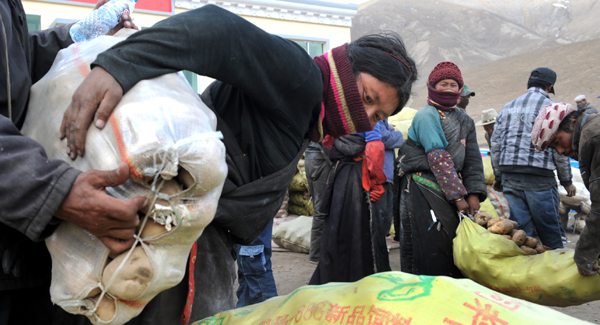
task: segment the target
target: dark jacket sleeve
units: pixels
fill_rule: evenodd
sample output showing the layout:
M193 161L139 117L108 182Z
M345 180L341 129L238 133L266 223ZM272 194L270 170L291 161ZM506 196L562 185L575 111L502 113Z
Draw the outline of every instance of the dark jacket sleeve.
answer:
M111 74L121 85L125 93L139 81L179 70L189 70L201 75L210 77L239 89L261 108L266 110L272 109L274 113L294 102L315 101L308 108L320 103L322 96L322 87L311 87L311 94L304 91L293 91L301 88L307 83L322 82L321 74L316 64L305 51L294 42L269 34L237 15L213 5L207 5L200 8L176 15L160 22L150 28L137 33L98 56L92 66L101 66Z
M64 161L48 159L43 148L35 141L22 135L10 120L0 115L0 221L26 235L31 239L37 241L42 240L54 230L47 226L69 192L73 183L80 172L70 166Z
M499 168L500 157L502 150L502 143L504 143L506 132L507 127L505 121L503 111L501 111L497 117L493 133L490 140L491 144L491 149L490 147L493 171L495 176L495 181L501 182L501 172Z
M589 271L591 271L594 264L600 253L600 180L598 180L600 173L600 136L593 136L586 139L582 139L579 149L579 158L581 171L581 175L585 185L589 191L592 204L590 212L586 218L586 225L581 234L575 249L574 259L577 265Z
M40 79L46 74L52 65L57 54L60 50L67 47L73 43L69 33L70 28L73 24L69 24L50 29L38 31L33 31L29 32L30 45L31 61L30 72L33 84Z
M569 157L558 154L554 149L549 149L552 151L553 157L557 172L558 177L560 184L564 187L570 186L572 183L572 174L570 161Z
M471 118L466 118L467 122L469 125L469 130L467 134L464 165L461 171L461 173L463 184L467 190L468 194L478 194L480 201L484 201L487 197L487 191L485 183L485 178L483 170L483 164L476 136L475 124Z

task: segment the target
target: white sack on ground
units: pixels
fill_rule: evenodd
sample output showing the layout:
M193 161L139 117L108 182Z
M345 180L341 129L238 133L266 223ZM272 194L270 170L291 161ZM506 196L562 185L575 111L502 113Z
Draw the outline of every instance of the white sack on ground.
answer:
M508 202L506 198L502 192L495 191L491 185L486 186L488 193L488 198L492 204L497 213L499 217L509 218L510 214L510 208Z
M87 43L77 43L60 52L48 74L32 87L28 116L22 132L41 143L51 159L61 159L84 172L91 169L107 170L116 168L121 161L128 162L132 176L124 185L106 190L114 197L128 199L138 196L147 196L151 201L155 196L150 184L166 181L161 198L162 206L153 206L148 219L146 223L160 233L142 234L143 241L133 252L121 270L117 270L116 280L108 291L119 300L114 300L103 294L105 300L97 312L116 313L112 318L100 319L94 311L98 294L107 286L108 278L102 279L105 267L110 262L108 249L95 237L73 224L63 222L52 236L45 240L53 260L51 292L52 301L71 313L87 315L94 324L123 324L140 313L145 305L158 293L179 283L184 276L186 264L192 245L213 218L227 171L224 147L216 132L216 119L212 111L204 105L182 76L174 73L138 83L122 99L102 131L91 125L88 133L85 157L71 161L66 153L66 141L59 141L59 129L64 112L70 103L72 95L89 71L89 65L99 53L124 39L131 32L126 32L114 37L103 36ZM115 271L116 266L114 262L107 270ZM123 299L116 294L128 296Z

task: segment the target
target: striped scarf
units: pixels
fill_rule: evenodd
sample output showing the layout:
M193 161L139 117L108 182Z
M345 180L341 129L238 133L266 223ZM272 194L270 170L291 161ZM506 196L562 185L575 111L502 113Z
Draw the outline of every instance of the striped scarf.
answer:
M322 73L323 81L323 98L321 110L318 122L309 132L309 138L315 142L320 142L325 135L335 138L348 134L370 131L372 128L358 89L356 80L346 52L347 43L319 56L314 58Z

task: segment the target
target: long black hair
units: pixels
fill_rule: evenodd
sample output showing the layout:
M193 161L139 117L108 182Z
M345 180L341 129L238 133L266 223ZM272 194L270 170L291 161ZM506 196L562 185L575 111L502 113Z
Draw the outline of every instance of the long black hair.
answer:
M399 105L392 115L397 114L404 107L410 96L413 84L416 80L418 76L415 62L408 54L402 40L398 34L390 31L368 35L362 37L347 45L347 54L354 73L357 77L362 72L370 74L379 80L392 86L395 88L399 99Z

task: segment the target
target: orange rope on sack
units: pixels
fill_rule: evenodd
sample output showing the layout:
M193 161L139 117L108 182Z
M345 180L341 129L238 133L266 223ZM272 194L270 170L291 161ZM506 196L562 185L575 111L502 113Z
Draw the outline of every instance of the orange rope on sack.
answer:
M70 47L72 53L75 60L74 61L81 76L85 78L91 71L89 64L82 60L82 57L80 49L80 44L83 44L81 43L76 43Z
M109 122L112 127L113 132L116 140L121 157L122 161L126 162L129 167L131 175L136 176L134 177L140 178L143 176L142 172L136 167L133 164L130 159L125 145L123 141L120 128L118 122L114 113L109 117Z

